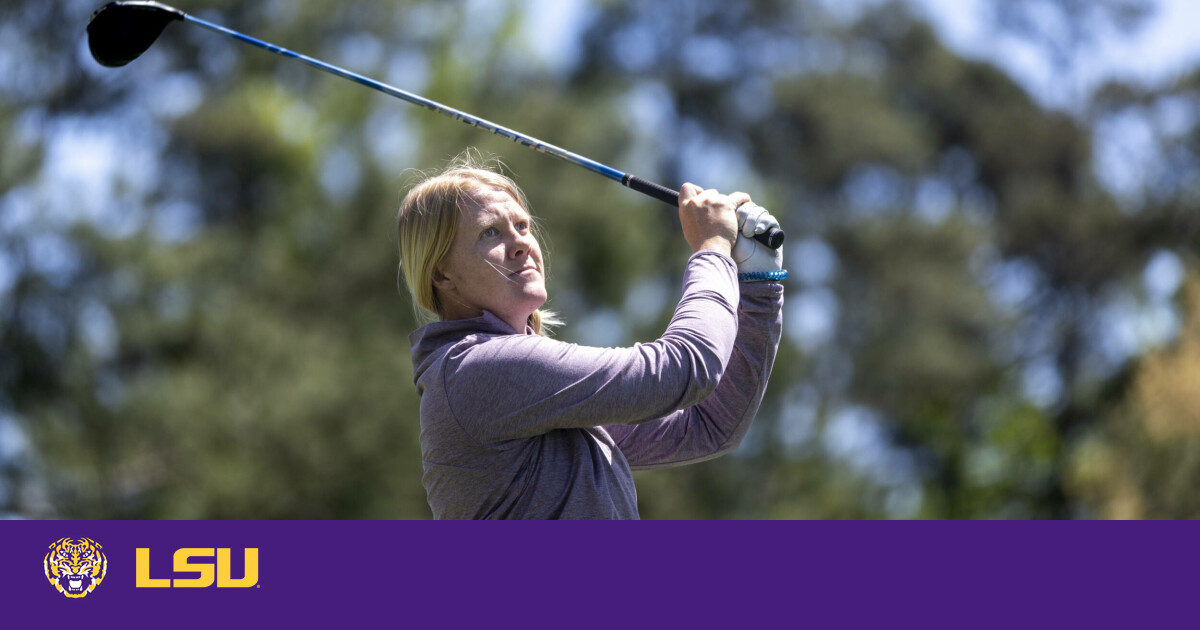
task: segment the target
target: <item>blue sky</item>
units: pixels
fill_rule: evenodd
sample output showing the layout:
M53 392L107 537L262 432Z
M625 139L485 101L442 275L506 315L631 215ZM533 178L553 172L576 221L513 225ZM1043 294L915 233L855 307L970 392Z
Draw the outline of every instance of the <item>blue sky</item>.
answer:
M1083 52L1076 61L1077 76L1070 77L1067 91L1063 89L1062 80L1033 47L1012 38L998 38L990 31L989 0L906 0L936 27L943 41L960 54L997 63L1016 77L1045 104L1067 108L1086 95L1099 83L1111 77L1151 84L1165 82L1200 63L1200 3L1196 0L1156 0L1154 12L1136 32L1126 36L1109 29L1097 33L1098 45ZM569 63L581 20L588 12L588 0L531 0L537 20L530 24L528 47L551 65ZM890 0L822 0L830 13L850 20L867 7L883 4Z
M1100 32L1099 44L1083 53L1076 61L1078 76L1073 77L1069 90L1061 90L1061 78L1028 46L1012 40L998 39L988 34L983 0L909 0L917 5L934 25L947 45L965 55L994 61L1020 80L1047 105L1070 106L1063 99L1084 96L1099 83L1108 78L1118 78L1148 84L1166 82L1200 62L1200 3L1195 0L1158 0L1156 10L1132 36L1124 37L1114 32ZM864 3L875 3L877 0L859 0Z

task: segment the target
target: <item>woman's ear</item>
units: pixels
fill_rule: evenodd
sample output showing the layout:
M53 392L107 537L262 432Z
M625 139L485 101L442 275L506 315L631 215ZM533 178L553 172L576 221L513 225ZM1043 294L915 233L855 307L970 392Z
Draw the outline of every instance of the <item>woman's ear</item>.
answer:
M445 276L440 267L434 269L432 276L434 286L443 291L452 291L454 288L454 284L452 280Z

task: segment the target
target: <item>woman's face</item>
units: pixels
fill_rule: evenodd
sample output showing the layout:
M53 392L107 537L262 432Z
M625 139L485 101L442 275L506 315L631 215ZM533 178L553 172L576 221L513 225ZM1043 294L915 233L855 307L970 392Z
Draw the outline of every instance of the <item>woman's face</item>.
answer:
M436 270L434 282L447 320L477 317L486 309L505 321L518 332L525 333L527 318L547 300L544 269L539 245L531 233L531 217L510 194L499 189L489 188L473 193L474 202L461 209L456 234L449 253Z

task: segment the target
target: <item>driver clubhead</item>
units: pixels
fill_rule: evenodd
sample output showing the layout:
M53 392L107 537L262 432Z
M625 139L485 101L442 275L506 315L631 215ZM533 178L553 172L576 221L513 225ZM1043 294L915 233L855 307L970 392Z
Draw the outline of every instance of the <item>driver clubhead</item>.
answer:
M103 66L116 67L126 65L144 53L156 40L170 21L184 19L185 13L177 9L155 2L129 1L119 1L103 5L92 14L87 29L89 48L95 60Z

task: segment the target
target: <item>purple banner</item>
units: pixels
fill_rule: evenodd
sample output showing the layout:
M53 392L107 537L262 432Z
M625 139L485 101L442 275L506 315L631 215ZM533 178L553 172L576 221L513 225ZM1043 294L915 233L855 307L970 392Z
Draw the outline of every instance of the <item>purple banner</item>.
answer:
M1054 626L1151 627L1194 624L1198 528L1193 522L735 522L537 523L125 521L0 521L0 624L9 628L42 627L354 627L362 623L384 623L388 627L770 627L803 625L853 627L919 623L939 627L999 627Z

